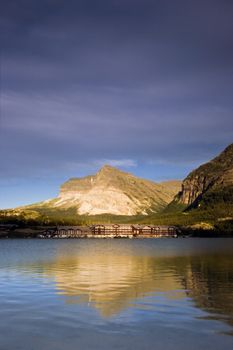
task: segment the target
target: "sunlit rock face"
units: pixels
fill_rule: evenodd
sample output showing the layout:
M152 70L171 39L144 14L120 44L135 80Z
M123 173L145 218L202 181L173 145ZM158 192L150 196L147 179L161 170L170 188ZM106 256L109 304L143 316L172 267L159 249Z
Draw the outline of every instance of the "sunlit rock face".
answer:
M233 144L231 144L218 156L209 162L201 166L195 170L190 173L184 180L182 184L182 188L180 193L176 196L175 201L178 203L183 204L187 206L193 205L198 206L201 202L204 196L213 194L217 200L217 192L224 191L228 191L228 189L232 189L233 183Z
M100 185L96 185L84 194L72 192L61 194L59 201L54 206L71 206L71 204L78 204L78 212L81 216L83 214L96 215L104 213L109 213L117 215L135 215L140 208L140 201L130 199L125 193L118 189L114 187L110 187L106 188Z
M100 214L133 215L142 214L146 215L151 212L159 212L171 201L180 188L180 181L165 182L160 184L147 180L141 179L110 166L106 165L95 175L82 178L73 178L64 183L61 187L59 197L48 204L56 208L63 208L76 207L78 214L95 215Z

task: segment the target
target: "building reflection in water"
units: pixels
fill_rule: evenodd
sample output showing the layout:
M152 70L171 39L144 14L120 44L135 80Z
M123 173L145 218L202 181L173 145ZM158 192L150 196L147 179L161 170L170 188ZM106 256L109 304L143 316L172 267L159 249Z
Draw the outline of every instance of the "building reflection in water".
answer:
M158 254L154 256L151 252L141 254L132 250L121 251L112 249L96 250L89 247L87 251L83 250L77 252L73 250L60 249L51 260L38 262L29 268L34 272L38 272L47 278L52 278L55 282L57 293L65 297L67 303L87 303L91 306L96 308L103 317L111 317L128 307L140 298L150 295L160 295L170 299L191 298L196 306L208 312L216 319L222 318L233 326L233 261L229 254L217 253L188 254L168 255Z

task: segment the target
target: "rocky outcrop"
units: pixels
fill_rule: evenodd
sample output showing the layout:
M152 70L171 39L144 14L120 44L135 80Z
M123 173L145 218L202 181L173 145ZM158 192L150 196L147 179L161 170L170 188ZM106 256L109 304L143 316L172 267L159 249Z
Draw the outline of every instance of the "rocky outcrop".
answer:
M218 156L209 162L201 166L195 170L190 173L185 179L182 184L182 188L178 195L175 198L175 202L188 206L195 207L199 205L202 199L205 194L211 191L213 192L221 190L229 186L233 186L233 144L231 144Z
M168 182L159 184L151 181L139 178L129 173L124 172L112 166L106 165L96 174L82 178L73 178L67 181L61 186L59 196L54 200L49 201L45 204L57 208L64 208L77 207L77 214L84 215L113 214L116 215L134 215L141 214L146 215L153 212L155 213L161 211L173 198L180 188L180 182L176 181Z

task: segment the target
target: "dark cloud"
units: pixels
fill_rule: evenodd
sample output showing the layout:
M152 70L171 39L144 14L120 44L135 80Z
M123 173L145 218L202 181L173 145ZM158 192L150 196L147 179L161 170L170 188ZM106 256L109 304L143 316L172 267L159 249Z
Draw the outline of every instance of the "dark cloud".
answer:
M173 165L187 164L186 168L180 171L180 177L184 176L188 168L211 157L232 141L233 125L232 121L233 61L233 23L232 19L233 3L227 0L162 0L158 1L146 0L39 0L8 0L3 4L0 16L1 36L1 139L2 179L32 178L40 176L52 177L57 172L70 175L72 171L84 173L93 169L106 160L126 167L132 165L136 173L141 173L141 167L146 169L144 175L152 178L157 164L167 163L167 177L177 176ZM154 168L149 169L148 164L154 164Z

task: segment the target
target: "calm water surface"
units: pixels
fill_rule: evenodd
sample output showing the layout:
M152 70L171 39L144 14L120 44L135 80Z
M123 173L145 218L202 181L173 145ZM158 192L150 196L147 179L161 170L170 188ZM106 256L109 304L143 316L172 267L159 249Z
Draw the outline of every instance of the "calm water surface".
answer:
M174 349L233 349L233 239L199 239L98 240L0 240L0 350L44 350L141 349Z

